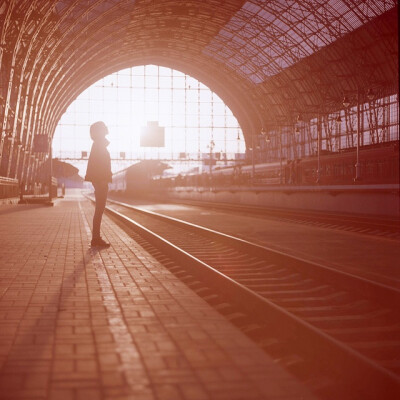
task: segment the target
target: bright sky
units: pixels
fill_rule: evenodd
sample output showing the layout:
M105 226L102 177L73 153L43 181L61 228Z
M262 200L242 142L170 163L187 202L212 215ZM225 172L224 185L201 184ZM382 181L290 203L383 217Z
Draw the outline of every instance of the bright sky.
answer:
M215 144L214 153L222 153L221 158L226 154L228 159L235 159L235 153L244 153L245 147L242 132L235 117L229 109L218 96L197 80L178 71L153 65L148 65L126 69L103 78L83 92L78 97L69 107L58 124L53 142L53 155L62 159L71 158L80 159L83 151L90 152L91 142L89 135L89 125L101 119L108 125L110 133L107 139L111 142L109 148L112 158L120 158L120 153L125 151L125 158L151 158L178 159L184 153L190 158L197 158L209 153L209 145L212 139ZM140 147L140 136L141 128L147 125L148 121L158 121L159 125L165 127L165 148L150 148ZM112 169L116 171L132 163L115 161ZM69 161L82 169L86 163Z

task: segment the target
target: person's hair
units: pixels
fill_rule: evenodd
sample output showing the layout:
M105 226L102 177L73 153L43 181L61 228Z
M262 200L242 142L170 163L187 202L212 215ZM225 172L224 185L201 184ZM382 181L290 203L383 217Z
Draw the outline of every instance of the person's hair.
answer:
M107 131L107 127L103 121L97 121L90 126L90 136L92 140L95 140L104 136Z

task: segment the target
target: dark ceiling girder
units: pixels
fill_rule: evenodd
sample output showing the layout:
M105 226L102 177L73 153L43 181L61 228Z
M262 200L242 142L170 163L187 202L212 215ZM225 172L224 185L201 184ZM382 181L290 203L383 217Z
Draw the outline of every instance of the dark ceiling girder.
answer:
M208 75L218 77L217 81L222 82L223 86L230 87L241 82L239 91L234 92L234 99L241 99L246 105L243 114L232 105L233 101L222 92L217 89L218 93L234 111L248 136L259 129L263 121L274 119L273 115L265 115L264 110L272 110L280 118L285 115L288 119L292 113L311 108L315 109L324 101L328 108L337 107L340 102L343 91L355 89L351 80L360 75L352 66L350 83L348 78L342 80L337 71L349 69L348 54L354 55L354 50L364 31L368 31L368 27L363 27L312 56L285 70L280 74L267 80L263 85L251 85L225 68L221 69L220 65L214 72L208 67ZM162 57L172 61L166 65L174 67L174 59L179 58L179 50L175 51L173 44L165 40L164 43L171 45L169 49L159 47L159 42L155 42L154 48L148 48L145 54L133 50L121 48L114 60L119 63L122 58L121 53L126 54L126 58L134 65L138 64L137 59L152 58L151 54L169 54ZM395 9L371 23L369 30L376 32L384 31L385 26L394 26L392 17L398 15ZM280 107L271 107L275 102L276 94L266 102L270 96L268 91L271 85L276 88L275 82L280 80L281 75L286 83L284 87L277 85L285 91L278 95ZM375 62L374 51L369 51L374 45L371 38L367 42L367 51L361 47L364 56L368 56L370 63ZM200 70L204 70L204 65L199 61L191 59L193 56L189 54L187 67L181 63L187 73L190 68L190 64L200 64ZM392 59L381 59L383 65L393 65L393 56ZM213 88L212 80L206 78L207 84ZM375 79L375 85L387 84ZM336 64L329 62L332 57L336 57ZM109 49L104 47L104 51L109 57ZM99 52L97 59L104 63ZM393 76L389 76L386 81L393 81ZM324 86L327 93L321 93ZM232 77L236 77L233 81L228 81ZM308 97L303 102L302 97ZM378 67L375 71L381 72ZM350 49L349 43L353 43ZM331 99L336 99L336 103ZM243 118L242 115L248 116Z

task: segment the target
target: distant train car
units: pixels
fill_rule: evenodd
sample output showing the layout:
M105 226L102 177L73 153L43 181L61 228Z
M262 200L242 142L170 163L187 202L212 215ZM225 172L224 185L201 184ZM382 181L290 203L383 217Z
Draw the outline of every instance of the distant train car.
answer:
M353 148L334 153L322 153L318 162L318 157L314 156L301 159L270 163L251 165L223 167L213 169L211 174L208 172L200 174L191 174L169 179L168 187L185 186L223 186L252 185L260 186L284 184L311 185L318 183L328 185L348 185L354 183L356 158L356 150ZM361 184L387 184L399 182L399 141L383 144L360 147L359 158L361 173ZM318 165L320 170L318 175Z
M110 185L110 190L115 192L122 193L129 195L142 194L149 191L153 188L153 178L161 175L163 171L169 167L168 165L157 160L143 160L123 170L113 174L112 182Z
M126 191L127 183L126 175L127 175L128 168L113 174L112 178L112 182L109 186L110 190L111 191L119 193L122 193Z
M399 179L399 153L398 144L394 143L387 146L360 148L359 155L361 182L367 184L379 184L398 183ZM356 158L356 153L354 149L350 149L339 153L334 153L322 156L320 160L320 182L324 184L349 184L354 183ZM316 182L318 170L318 161L317 157L313 157L302 160L298 165L295 174L298 182L304 184L312 184Z
M254 172L254 184L259 185L274 185L286 182L286 177L285 173L287 166L286 160L281 163L280 162L259 164L255 165ZM250 173L250 167L252 171L252 166L247 167Z
M164 178L161 180L168 180L166 187L177 186L207 186L211 185L218 186L230 186L245 185L251 183L253 172L253 165L247 165L241 166L236 166L222 167L213 169L211 173L208 171L200 174L192 173L184 175L180 175L173 177ZM271 163L259 164L254 165L254 176L253 184L263 185L278 184L286 179L285 174L286 162Z
M248 183L252 180L253 172L253 165L241 166L229 167L217 169L212 172L212 181L214 185L244 185ZM257 164L254 165L254 175L253 184L260 185L266 185L279 184L285 180L284 174L285 174L286 161L282 162Z

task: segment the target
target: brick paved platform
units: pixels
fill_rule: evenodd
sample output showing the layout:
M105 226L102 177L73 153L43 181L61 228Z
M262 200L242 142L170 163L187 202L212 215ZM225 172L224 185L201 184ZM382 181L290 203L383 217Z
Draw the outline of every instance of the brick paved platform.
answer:
M92 205L81 197L68 197L57 201L54 207L30 205L0 205L0 368L0 399L74 399L195 400L212 399L241 400L264 399L309 399L313 397L295 379L282 370L241 333L155 260L112 221L106 216L103 222L103 236L113 244L110 249L96 251L89 249Z

